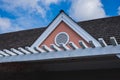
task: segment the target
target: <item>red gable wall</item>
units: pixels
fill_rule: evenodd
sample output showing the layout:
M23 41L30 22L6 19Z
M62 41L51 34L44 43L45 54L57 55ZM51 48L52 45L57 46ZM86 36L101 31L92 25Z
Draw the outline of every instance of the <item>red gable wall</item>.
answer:
M54 40L56 35L61 32L66 32L69 36L69 41L71 41L75 43L78 47L80 47L78 41L81 40L82 40L89 46L87 42L80 36L67 25L66 23L62 22L55 28L57 29L54 29L54 30L43 42L39 47L41 47L41 45L48 45L46 46L50 47L50 44L55 44Z

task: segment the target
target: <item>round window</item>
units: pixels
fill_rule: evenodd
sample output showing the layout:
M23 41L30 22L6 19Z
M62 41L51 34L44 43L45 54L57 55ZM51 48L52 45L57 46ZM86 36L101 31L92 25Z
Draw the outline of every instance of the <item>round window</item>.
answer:
M55 44L58 46L60 46L60 44L67 44L69 40L69 35L68 34L64 32L61 32L57 34L55 38Z

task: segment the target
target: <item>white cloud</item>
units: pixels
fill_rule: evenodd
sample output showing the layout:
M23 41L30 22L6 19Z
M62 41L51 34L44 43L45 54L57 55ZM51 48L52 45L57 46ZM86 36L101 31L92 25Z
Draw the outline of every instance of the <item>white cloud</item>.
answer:
M0 0L0 3L3 5L0 5L0 9L2 9L2 10L7 12L15 16L15 18L14 19L8 18L0 18L0 33L11 32L11 31L15 31L23 29L27 29L35 27L38 27L38 25L41 26L46 23L46 17L49 17L46 14L49 9L50 11L50 8L49 8L51 4L60 4L58 3L64 0L11 0L13 1L9 0Z
M118 8L118 15L120 15L120 5Z
M9 28L10 28L11 24L10 20L6 18L0 18L0 30L5 30Z
M100 0L72 0L72 4L70 9L70 13L71 17L72 17L78 21L88 20L92 19L101 18L106 16L105 12L103 8L103 6Z
M0 18L0 33L3 33L15 31L21 30L24 29L17 26L12 25L12 23L10 19L6 18Z
M11 0L13 1L9 0L2 0L3 4L4 5L0 5L0 7L6 9L7 11L11 11L17 13L16 15L19 14L20 10L23 10L28 12L29 13L35 13L33 14L37 13L43 18L47 17L46 16L46 9L49 9L49 6L52 4L58 4L56 3L63 1L61 0Z
M43 4L44 4L48 6L51 4L56 4L61 0L41 0Z
M45 17L45 13L46 15L44 8L43 8L38 4L39 2L39 0L11 0L13 1L7 0L3 0L1 1L5 4L1 5L1 7L7 10L8 11L18 12L16 11L21 12L17 10L19 10L19 7L22 11L23 10L27 11L31 13L31 12L35 12L39 13L42 17ZM16 13L16 15L17 15L17 14Z
M0 9L9 13L10 14L14 15L16 17L12 18L1 18L0 16L0 33L3 33L15 31L26 29L29 29L34 27L34 28L39 26L43 26L43 23L45 27L46 19L46 13L49 8L50 5L53 4L59 4L57 3L61 1L57 0L44 0L46 1L42 0L11 0L13 1L9 0L0 0ZM3 14L5 13L0 13Z

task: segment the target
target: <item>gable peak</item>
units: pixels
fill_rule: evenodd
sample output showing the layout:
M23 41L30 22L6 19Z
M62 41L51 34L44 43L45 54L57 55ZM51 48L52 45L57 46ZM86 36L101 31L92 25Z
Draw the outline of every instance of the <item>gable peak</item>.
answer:
M99 46L99 44L97 40L95 39L88 33L84 30L77 24L76 23L73 19L72 21L72 17L71 19L62 9L60 12L56 17L57 18L53 18L55 19L48 25L48 27L42 35L33 43L32 47L38 46L37 47L43 43L43 41L45 41L50 34L56 29L61 22L63 22L69 26L67 27L69 27L74 31L81 37L86 41L88 42L92 40L96 45L97 46Z
M60 10L60 13L64 12L65 14L65 11L64 10Z

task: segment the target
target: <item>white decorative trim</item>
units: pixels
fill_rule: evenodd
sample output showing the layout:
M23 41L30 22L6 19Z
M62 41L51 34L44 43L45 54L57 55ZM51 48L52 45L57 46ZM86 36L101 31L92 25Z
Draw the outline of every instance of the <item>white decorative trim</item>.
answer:
M26 45L25 49L32 53L38 53L35 49L27 46Z
M35 41L31 47L38 47L50 34L57 26L61 21L63 21L72 29L80 36L88 42L90 41L94 41L93 42L97 48L98 47L101 46L98 41L94 38L88 33L77 24L72 20L71 20L69 16L68 16L63 12L61 12L54 21L50 24L46 30L47 31L43 31L45 32Z
M48 52L52 52L53 50L46 45L42 45L42 49L43 49Z
M77 45L75 43L70 41L69 43L70 47L72 47L74 49L79 49Z
M51 43L52 50L50 50L51 48L50 48L46 46L45 49L47 49L47 51L45 51L42 49L38 47L33 48L25 46L27 47L23 48L19 47L18 49L11 48L10 50L6 49L0 50L0 63L11 62L26 61L31 61L38 60L36 61L41 60L39 61L48 60L56 60L75 58L89 57L93 57L94 55L94 57L102 55L103 56L113 55L115 58L115 56L120 59L120 47L119 43L118 45L112 45L114 44L105 46L100 45L102 46L100 47L90 47L86 48L83 42L84 41L78 41L82 43L79 44L82 45L83 48L77 48L73 42L68 42L73 44L71 45L73 46L68 47L64 44L62 44L60 48L55 45L56 44L52 44ZM15 56L13 53L11 55L11 52L13 52L18 55ZM115 41L117 42L116 39Z
M10 55L0 50L0 54L4 56L10 56Z
M34 47L34 49L38 51L39 53L43 53L46 52L46 51L38 47Z
M85 41L81 40L80 39L79 44L83 49L88 48L88 46L83 42Z
M14 48L11 48L10 50L15 53L19 55L24 55L24 53Z
M51 60L58 60L72 58L76 58L91 57L102 56L111 55L115 55L120 58L120 45L116 46L110 46L112 45L104 47L100 48L102 47L90 48L83 49L79 48L81 49L71 50L64 51L52 52L45 52L44 54L40 53L36 54L23 55L13 56L1 57L0 59L0 63L11 62L26 61L33 61L38 60L36 61L40 60L38 61Z
M55 44L50 44L51 48L56 51L62 51L61 48L57 47Z
M99 38L98 40L102 47L106 47L107 45L103 38Z
M64 33L67 37L68 38L65 44L66 45L69 41L69 35L65 32L61 32L59 33L55 36L55 40L54 41L57 46L61 46L56 42L56 38L59 37L57 36Z
M28 54L32 54L30 52L25 49L21 47L19 47L18 50L19 50L23 53Z
M12 56L18 55L17 54L9 50L5 49L3 49L4 52Z
M66 50L70 50L70 48L64 44L61 44L61 48L63 48L66 52Z
M115 37L110 37L110 40L113 46L119 45L118 44Z

